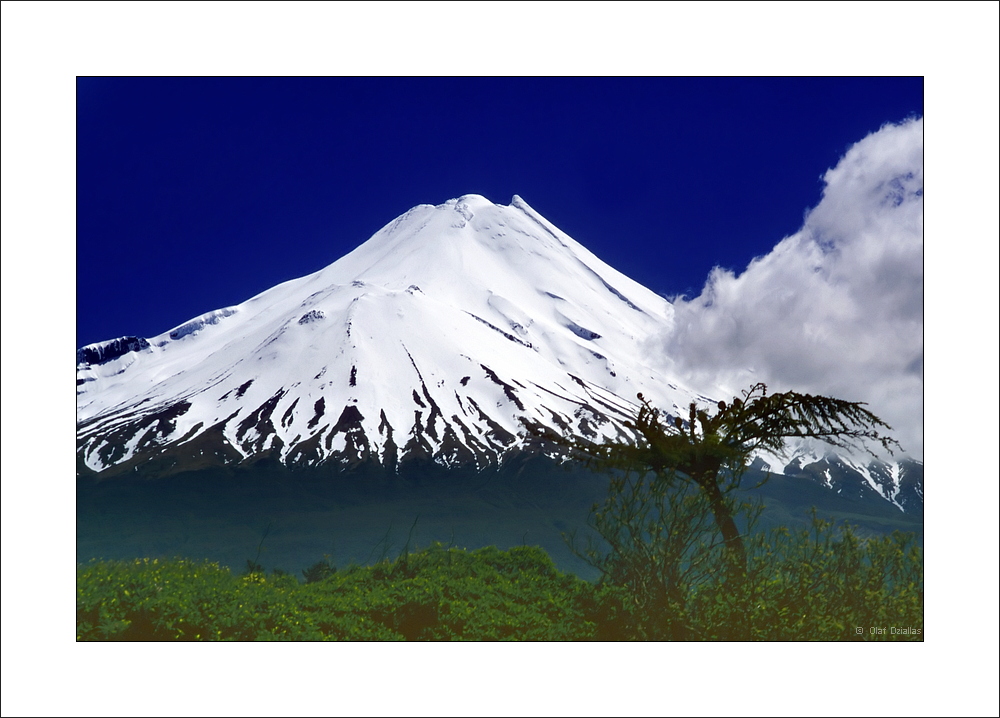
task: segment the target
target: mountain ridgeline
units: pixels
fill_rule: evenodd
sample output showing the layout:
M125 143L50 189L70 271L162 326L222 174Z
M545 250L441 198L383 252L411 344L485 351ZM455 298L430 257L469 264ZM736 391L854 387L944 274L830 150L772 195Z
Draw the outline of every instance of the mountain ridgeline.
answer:
M497 205L475 194L436 205L419 205L396 219L351 253L314 274L278 285L239 305L213 311L153 338L125 337L80 348L77 355L78 476L101 480L126 475L156 477L222 467L274 466L339 472L362 470L396 474L417 466L488 472L531 459L564 460L563 448L540 438L547 432L579 435L592 440L629 437L626 421L635 415L638 391L672 417L685 415L691 401L710 407L719 397L702 396L652 361L647 341L673 327L671 303L607 265L515 196L509 206ZM883 501L906 513L922 513L922 463L910 460L888 463L806 452L805 447L780 464L766 456L771 472L803 477L842 496Z

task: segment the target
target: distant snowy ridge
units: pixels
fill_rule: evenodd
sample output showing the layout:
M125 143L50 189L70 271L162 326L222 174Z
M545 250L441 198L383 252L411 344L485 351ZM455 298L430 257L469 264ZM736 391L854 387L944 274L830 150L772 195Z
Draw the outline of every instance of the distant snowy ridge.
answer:
M111 476L138 469L159 474L270 459L289 466L345 468L368 464L394 471L410 461L485 469L499 467L518 455L545 453L558 459L556 448L538 438L539 431L570 432L593 439L628 436L624 421L634 414L638 391L669 413L684 415L689 402L712 402L645 361L644 341L673 324L672 304L601 261L516 196L508 207L473 194L436 205L419 205L388 224L354 251L314 274L278 285L239 305L210 312L153 338L126 337L81 348L77 357L78 456L80 472Z

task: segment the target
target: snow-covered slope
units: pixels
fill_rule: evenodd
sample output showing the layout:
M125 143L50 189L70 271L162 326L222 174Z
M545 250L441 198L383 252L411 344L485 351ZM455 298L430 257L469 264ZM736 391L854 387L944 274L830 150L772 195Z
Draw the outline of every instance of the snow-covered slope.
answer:
M348 255L314 274L279 285L239 305L213 311L153 338L125 337L78 350L78 454L81 472L114 475L137 468L159 474L269 458L287 465L343 467L375 463L391 471L408 462L430 461L443 466L496 467L525 452L553 451L532 432L544 426L560 434L570 431L590 438L620 436L639 391L665 411L685 415L689 402L711 402L645 361L644 339L672 325L672 305L601 261L515 196L507 207L473 194L437 205L420 205L396 219Z
M613 269L541 217L517 196L507 207L470 194L438 206L420 205L395 220L350 254L315 274L279 285L239 305L211 312L151 339L130 337L82 348L78 354L79 454L88 469L99 472L162 456L183 467L274 457L287 464L351 464L373 460L390 467L412 459L428 459L444 465L496 466L531 442L524 429L533 424L595 436L616 435L640 390L664 407L683 406L697 396L643 362L641 342L673 319L670 303Z

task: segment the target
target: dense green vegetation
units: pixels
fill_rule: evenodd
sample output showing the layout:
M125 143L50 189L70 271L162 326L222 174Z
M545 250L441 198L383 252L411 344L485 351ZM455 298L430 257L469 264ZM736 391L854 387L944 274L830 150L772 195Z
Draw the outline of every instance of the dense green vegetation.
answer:
M470 552L438 545L368 567L353 566L343 571L306 569L306 576L319 579L302 585L293 575L252 573L236 577L227 569L208 562L140 560L131 562L95 562L81 568L78 575L78 635L80 639L164 640L451 640L571 640L593 637L595 630L593 619L596 592L589 583L558 571L545 553L536 547L516 547L504 552L491 547Z
M77 580L77 634L79 640L638 640L673 638L697 640L922 640L922 555L904 535L861 541L848 530L835 533L830 525L816 520L813 531L793 534L780 530L749 542L753 581L748 584L751 610L748 615L721 573L712 572L687 585L681 604L657 602L656 595L627 580L590 583L559 571L540 548L524 546L502 551L492 547L469 551L437 545L368 567L352 566L339 571L323 561L303 572L311 581L304 583L291 574L254 572L238 575L217 564L183 559L92 562L79 568Z
M605 504L593 512L590 523L606 541L578 551L603 573L602 584L618 588L627 623L614 637L653 640L809 640L900 639L923 640L923 553L912 534L897 533L863 540L849 527L839 528L813 514L810 528L795 532L782 527L768 532L753 530L761 505L732 502L733 514L748 525L741 534L743 549L736 561L718 527L712 521L704 493L690 487L673 487L650 475L626 475L613 481Z

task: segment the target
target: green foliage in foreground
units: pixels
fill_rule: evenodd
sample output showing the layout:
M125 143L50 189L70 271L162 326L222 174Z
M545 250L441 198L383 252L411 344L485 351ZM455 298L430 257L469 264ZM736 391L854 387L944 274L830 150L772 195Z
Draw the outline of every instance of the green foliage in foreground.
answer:
M593 619L596 592L591 584L557 570L545 551L536 547L518 547L503 551L490 547L470 552L438 545L368 567L351 567L302 585L291 575L266 576L259 572L237 577L217 564L178 559L170 561L94 562L78 570L78 639L84 640L573 640L592 638L596 632Z
M739 596L723 572L716 571L686 585L680 601L666 601L621 574L594 585L557 570L542 548L522 546L503 551L492 547L468 551L437 545L371 566L311 573L312 582L301 584L293 575L253 573L237 576L218 564L181 559L92 562L77 569L77 634L79 640L646 640L677 638L691 640L825 640L898 639L923 640L923 586L921 550L902 534L862 541L849 530L835 531L828 523L814 521L813 531L794 534L781 530L754 538L749 579ZM919 633L900 634L900 628L919 629Z
M713 523L709 496L698 487L676 486L651 473L619 476L612 480L606 501L591 512L590 525L605 542L574 550L602 573L603 583L621 589L625 627L614 637L659 640L840 640L862 638L923 640L923 556L911 533L862 540L850 527L840 529L812 514L811 528L793 532L781 527L768 532L754 530L762 505L725 498L729 516L739 516L747 525L738 555L731 551L719 527Z
M812 528L794 534L786 529L747 535L748 569L735 579L719 543L700 546L682 563L673 591L665 589L663 580L650 567L662 558L651 555L648 565L629 565L639 554L607 556L609 574L615 576L622 600L625 629L613 638L654 640L771 641L806 640L923 640L923 556L911 535L896 532L889 536L862 540L850 529L835 531L833 525L813 517Z

